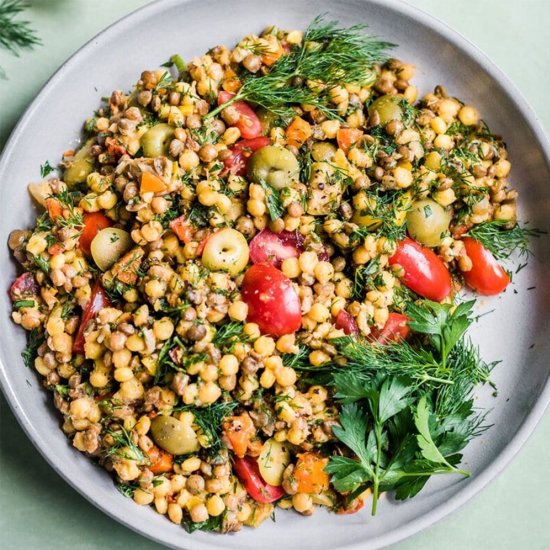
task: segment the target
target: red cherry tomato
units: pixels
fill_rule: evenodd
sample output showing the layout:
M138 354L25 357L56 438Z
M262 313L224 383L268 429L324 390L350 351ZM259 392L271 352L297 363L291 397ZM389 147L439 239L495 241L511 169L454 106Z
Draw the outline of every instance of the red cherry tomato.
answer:
M94 318L97 313L102 309L111 305L111 303L99 279L93 286L90 299L83 311L80 323L73 346L73 352L78 353L83 353L85 340L84 333L86 327L90 320Z
M245 273L241 289L242 298L248 306L248 321L258 324L261 332L277 337L296 332L301 326L301 306L299 297L290 280L278 269L268 263L262 263L251 266Z
M262 126L260 120L250 105L242 101L238 101L232 104L232 105L239 114L239 119L236 124L236 127L240 130L242 138L249 139L261 136L262 130ZM218 96L218 105L221 105L227 102L234 97L235 94L231 92L221 91Z
M260 136L255 138L240 140L231 148L232 156L224 161L225 169L225 173L222 173L222 177L228 171L233 174L243 176L246 174L248 160L254 152L272 143L268 137Z
M439 302L446 298L451 293L451 276L443 262L431 249L424 247L408 237L398 243L396 252L389 260L390 265L398 264L405 270L401 281L409 288L422 297Z
M86 255L90 255L90 247L93 239L99 231L111 226L113 222L102 213L100 212L93 212L91 213L85 213L83 217L84 223L84 227L79 240L79 244L80 248Z
M510 277L489 251L478 241L470 237L464 237L463 241L467 254L472 262L473 266L471 270L462 273L466 284L477 292L484 295L495 295L500 293L507 287L510 282Z
M253 238L249 243L250 257L252 263L256 264L264 262L279 268L282 263L285 259L298 257L303 250L303 236L297 232L283 231L280 233L275 233L265 228Z
M257 462L253 457L247 456L241 457L234 457L234 469L237 476L245 488L248 494L256 501L262 503L270 503L276 501L285 495L285 491L280 487L273 486L264 481L260 474Z
M16 301L27 295L31 295L35 296L39 295L40 291L39 287L35 279L33 274L29 272L26 272L17 277L10 287L9 294L12 301Z
M370 339L383 344L395 342L406 339L410 333L410 328L407 324L410 319L405 315L393 312L390 313L387 321L382 329L374 328L369 336Z
M346 335L350 335L357 336L359 333L359 329L357 323L353 317L346 311L342 309L338 313L335 320L335 327L344 331Z
M270 139L263 136L262 136L251 139L240 140L230 149L232 154L228 158L224 160L224 168L221 173L222 177L228 173L241 176L246 175L247 162L252 153L270 144Z

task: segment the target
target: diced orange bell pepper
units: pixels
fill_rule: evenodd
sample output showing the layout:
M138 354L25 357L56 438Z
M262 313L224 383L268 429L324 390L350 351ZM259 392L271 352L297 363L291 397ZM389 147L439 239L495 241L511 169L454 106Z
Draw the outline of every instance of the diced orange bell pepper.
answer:
M287 144L298 148L302 146L312 134L312 128L310 124L299 116L297 116L288 127L286 131Z
M186 244L190 242L195 231L194 227L192 225L186 218L183 214L170 222L170 229L175 233L179 240Z
M320 456L316 453L310 452L298 454L298 460L293 474L298 486L297 488L299 493L317 494L329 488L329 475L323 470L328 463L328 459Z
M242 83L235 72L232 68L228 67L224 73L224 78L222 82L222 89L228 92L234 93L238 91L242 85Z
M172 455L162 450L155 446L152 446L146 453L151 463L149 467L152 473L156 475L170 472L173 468L173 459Z
M142 172L140 190L140 194L148 193L149 192L156 193L164 191L167 189L167 185L160 178L149 172Z
M355 128L340 128L337 133L337 141L339 148L343 150L347 154L354 143L355 144L363 135L363 131Z
M264 65L270 66L274 64L278 59L284 55L285 51L279 42L277 48L272 51L267 51L261 55L261 60Z
M52 197L50 197L45 200L46 208L51 219L55 221L55 220L63 215L63 206L60 201Z
M246 412L240 415L227 418L223 423L223 433L235 455L242 457L246 454L251 440L257 434L252 420L248 413Z

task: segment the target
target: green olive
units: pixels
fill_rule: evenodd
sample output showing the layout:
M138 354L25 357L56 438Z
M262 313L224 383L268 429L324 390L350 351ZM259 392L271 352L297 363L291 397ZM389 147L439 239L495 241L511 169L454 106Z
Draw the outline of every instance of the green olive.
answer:
M94 164L94 159L91 155L91 149L95 142L95 138L92 138L87 141L68 163L68 166L65 170L63 176L63 181L70 187L80 183L84 183L88 175L93 172Z
M243 234L236 230L231 228L225 228L218 231L208 238L201 257L203 264L209 269L215 271L225 271L234 277L245 268L249 259L249 249L247 241Z
M337 149L332 143L328 142L315 142L311 149L311 154L314 160L319 162L321 161L325 161L329 162L333 160L335 154Z
M262 135L269 135L271 130L276 124L280 117L279 117L273 113L262 108L260 108L256 113L261 122L262 130Z
M401 107L399 106L400 96L385 95L376 99L368 108L369 116L373 116L374 112L377 112L379 116L381 125L385 125L392 120L401 120L403 115Z
M175 128L170 125L165 123L161 123L154 126L147 131L141 138L141 145L143 149L143 154L145 157L152 158L168 155L170 143L174 138Z
M97 265L102 271L106 271L115 264L116 261L132 246L133 242L128 232L118 228L109 227L101 230L97 233L91 242L90 249L92 257Z
M406 217L408 231L412 238L422 244L431 247L439 246L448 230L451 219L451 213L436 202L430 199L425 199L414 202Z
M154 441L159 447L173 455L182 455L195 452L199 449L199 445L196 433L191 426L187 425L171 416L159 415L151 421L151 434Z
M256 151L250 158L248 162L248 175L250 179L256 183L265 182L278 189L282 189L289 186L293 180L298 177L299 166L296 157L289 150L279 146L266 146Z

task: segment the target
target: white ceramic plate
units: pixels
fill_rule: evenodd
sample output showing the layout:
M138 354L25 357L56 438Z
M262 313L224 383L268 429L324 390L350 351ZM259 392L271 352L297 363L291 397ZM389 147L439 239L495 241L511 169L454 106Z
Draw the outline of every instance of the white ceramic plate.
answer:
M151 4L108 28L80 50L54 75L23 117L8 143L0 163L0 190L1 242L6 243L10 229L30 226L35 216L25 186L39 177L39 166L46 159L57 162L61 152L77 144L82 121L97 108L100 98L117 88L127 90L145 68L156 68L176 51L188 59L217 44L233 45L238 38L274 23L284 28L304 28L313 17L322 12L346 25L364 21L370 25L371 32L400 45L395 56L418 65L417 83L423 93L442 82L450 93L477 106L492 130L505 136L513 163L512 181L520 191L520 217L548 230L550 217L550 149L535 115L509 80L470 43L442 23L413 8L393 0L348 0L339 4L331 0L219 0L167 0ZM369 517L366 511L350 516L329 515L320 510L310 519L291 513L277 512L277 523L266 522L257 530L246 529L229 537L197 532L191 535L148 508L139 507L118 493L110 476L70 446L59 428L59 418L33 372L26 370L19 355L25 344L24 333L9 320L10 304L6 292L0 292L0 382L12 409L31 440L56 471L96 506L132 529L169 546L197 550L213 549L296 549L377 548L398 541L422 529L451 512L482 488L503 469L534 429L550 398L549 372L550 340L550 242L546 237L534 243L536 258L514 278L514 285L501 297L479 301L481 310L497 309L478 323L472 335L487 360L503 359L494 376L500 390L496 400L489 391L480 392L479 404L493 409L488 420L495 426L466 449L465 462L474 475L468 481L448 476L430 482L420 496L401 504L384 498L376 518ZM6 245L0 248L0 288L7 289L17 272Z

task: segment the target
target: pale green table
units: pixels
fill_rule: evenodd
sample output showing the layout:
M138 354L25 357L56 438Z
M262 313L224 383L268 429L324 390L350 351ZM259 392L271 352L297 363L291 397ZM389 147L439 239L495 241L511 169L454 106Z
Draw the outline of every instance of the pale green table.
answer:
M131 548L137 550L161 548L112 521L91 505L61 480L36 452L19 427L4 401L0 398L1 413L0 518L0 547L5 550L58 549L98 550ZM459 511L430 529L396 546L400 550L463 550L546 550L550 548L550 415L547 414L531 439L510 467L481 494ZM546 35L550 26L550 4L545 0L410 0L413 4L443 19L478 45L514 80L543 120L546 130L550 131L550 111L548 100L550 84L550 50ZM82 44L107 25L139 6L146 4L148 0L37 0L27 16L39 31L44 46L17 59L0 51L0 63L9 75L9 81L0 81L0 148L23 111L55 69Z

